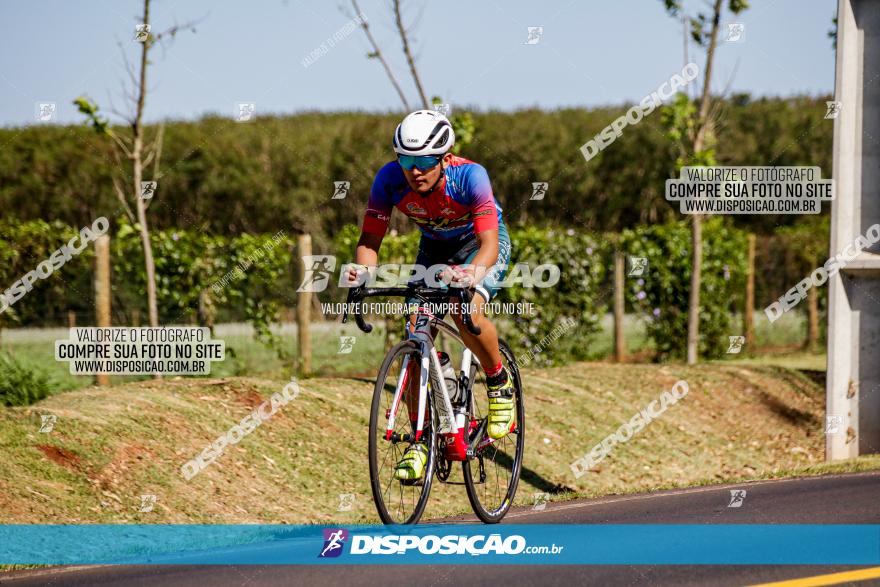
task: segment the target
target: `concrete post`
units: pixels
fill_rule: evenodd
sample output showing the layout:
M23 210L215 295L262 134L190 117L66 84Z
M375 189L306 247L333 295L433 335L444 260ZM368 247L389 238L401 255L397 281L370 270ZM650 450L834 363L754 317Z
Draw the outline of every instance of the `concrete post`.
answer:
M830 256L834 256L872 225L880 222L880 142L880 89L876 76L880 70L880 0L839 0L835 100L840 103L840 112L834 120L834 148L833 169L836 197L832 205ZM880 248L876 245L861 253L838 274L829 280L826 459L833 460L880 452L880 303Z

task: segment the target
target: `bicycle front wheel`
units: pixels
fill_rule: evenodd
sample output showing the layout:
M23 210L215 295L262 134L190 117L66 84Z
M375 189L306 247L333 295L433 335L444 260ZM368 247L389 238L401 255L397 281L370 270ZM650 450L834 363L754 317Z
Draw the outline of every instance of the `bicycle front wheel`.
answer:
M384 524L413 524L418 522L427 504L436 462L435 434L432 422L430 393L426 399L425 422L420 438L416 438L421 353L418 345L413 341L403 341L391 349L383 362L375 385L371 413L369 435L369 463L372 493L379 516ZM407 448L417 442L424 444L427 451L427 462L423 476L416 480L398 480L394 473L395 467ZM399 385L402 390L399 400L395 403L395 392ZM388 424L392 416L394 420L390 431Z
M473 426L482 431L473 456L462 463L466 491L473 510L480 520L486 523L497 523L505 516L513 502L521 471L524 448L524 426L525 414L521 379L515 359L511 350L503 340L499 339L499 346L504 366L508 366L514 385L515 421L510 432L505 437L494 440L489 438L484 426ZM471 400L471 421L474 425L483 423L488 417L488 388L483 371L479 369L476 373Z

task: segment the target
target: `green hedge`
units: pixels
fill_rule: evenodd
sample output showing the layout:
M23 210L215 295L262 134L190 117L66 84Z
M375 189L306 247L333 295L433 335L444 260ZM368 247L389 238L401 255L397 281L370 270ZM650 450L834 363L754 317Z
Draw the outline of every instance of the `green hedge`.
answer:
M266 342L274 342L267 325L276 320L281 305L295 306L295 287L293 274L298 262L293 258L293 238L285 233L245 235L234 237L212 236L197 230L153 230L150 234L157 276L157 298L161 323L194 323L197 319L200 293L206 290L210 301L222 318L249 321L256 327L258 336ZM92 278L93 274L94 248L91 244L79 255L71 259L48 278L36 281L33 289L0 316L5 325L42 325L63 323L67 310L86 315L81 324L91 324L94 311ZM110 228L113 303L113 323L130 324L134 310L139 311L142 325L147 322L146 282L140 234L138 228L121 219ZM3 221L0 225L0 281L4 289L45 260L74 234L74 228L59 223Z
M63 316L68 310L81 311L94 307L92 303L91 268L93 264L93 246L88 246L78 255L67 260L63 266L53 271L50 277L33 281L31 290L0 314L0 325L21 324L27 325L42 324L46 316ZM5 291L31 271L35 271L40 263L49 259L52 254L78 233L81 227L75 229L58 221L48 222L41 220L20 222L13 218L0 219L0 294Z
M292 237L284 233L247 235L230 238L208 235L197 231L166 230L150 232L157 277L157 294L162 323L191 320L198 312L200 295L207 294L210 305L220 309L234 309L233 317L243 317L254 326L258 340L274 345L278 341L269 330L269 325L277 320L281 305L295 306L295 289L292 272L294 266ZM112 241L114 283L123 284L127 308L140 308L142 317L146 315L145 276L140 233L137 226L122 222Z
M161 177L150 215L152 227L171 230L184 222L200 225L213 234L273 233L282 225L311 233L316 242L328 242L345 224L360 222L376 171L394 156L390 146L391 134L404 113L305 112L289 116L261 116L246 124L213 115L194 122L170 121L165 124ZM664 200L663 187L677 156L658 128L658 117L628 128L612 146L587 163L579 149L588 140L627 110L626 104L591 109L527 110L512 112L471 112L474 128L473 139L460 153L486 166L509 227L519 224L554 226L562 220L571 226L611 232L677 216L676 208ZM113 188L112 142L83 125L0 128L0 206L27 220L51 216L76 227L119 207ZM829 96L754 99L737 94L719 101L717 159L725 165L819 165L827 176L831 175L832 124L820 124ZM798 218L770 215L736 217L736 223L767 234L778 224L796 223ZM543 200L530 201L532 181L550 181L549 195ZM334 181L352 182L347 198L330 201ZM155 125L145 127L148 140L158 131ZM467 114L466 109L454 107L454 114Z

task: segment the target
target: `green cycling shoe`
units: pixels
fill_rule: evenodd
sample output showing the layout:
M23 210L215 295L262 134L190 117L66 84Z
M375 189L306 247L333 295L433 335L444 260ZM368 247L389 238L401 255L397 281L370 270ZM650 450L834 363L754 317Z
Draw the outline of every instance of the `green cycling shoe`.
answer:
M489 417L488 434L491 439L499 439L505 437L510 431L510 427L514 420L514 412L515 406L513 396L514 387L513 385L512 376L505 366L506 380L503 384L496 386L489 385L488 397L489 403Z
M424 475L428 456L427 449L424 444L416 443L407 448L402 459L396 465L394 474L395 478L401 481L412 481L420 479Z

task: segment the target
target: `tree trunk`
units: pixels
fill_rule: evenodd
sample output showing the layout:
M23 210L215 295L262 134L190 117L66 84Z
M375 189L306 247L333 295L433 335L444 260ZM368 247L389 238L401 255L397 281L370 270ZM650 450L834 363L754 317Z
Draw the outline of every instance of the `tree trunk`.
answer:
M694 215L692 225L692 269L688 311L687 359L688 365L694 365L698 362L699 342L699 322L702 252L702 220L700 215Z
M133 193L135 198L137 214L144 257L147 290L148 314L149 323L151 327L159 327L155 267L146 212L146 203L141 194L141 183L143 179L143 115L147 90L146 72L148 64L148 54L151 42L149 37L143 42L140 66L135 117L132 123L132 132L133 138L131 155L133 170ZM143 24L149 24L150 8L150 0L144 0L144 9ZM154 379L162 379L161 373L154 373Z
M137 209L137 215L144 254L147 288L149 323L151 327L158 327L157 289L156 284L155 268L148 224L146 216L146 205L144 200L141 196L141 183L143 179L143 115L147 90L146 74L148 63L148 53L151 42L149 38L144 41L142 49L138 87L138 94L135 118L132 124L133 138L132 154L133 172L133 188ZM144 0L144 9L143 24L149 24L150 8L150 0Z
M137 203L137 212L145 264L148 304L148 319L150 327L158 327L158 315L155 267L144 201L139 197ZM139 157L135 158L134 174L136 185L140 185L139 179L143 176Z
M688 312L687 363L692 365L697 363L699 350L699 322L702 252L702 216L695 213L692 223L692 270ZM714 55L716 45L722 7L722 0L714 0L712 27L706 57L706 66L696 135L694 141L694 155L702 150L710 122L708 118L710 99L710 86Z
M198 299L198 322L200 327L205 327L209 328L212 338L214 334L215 315L216 317L215 307L209 289L205 288L200 291Z
M702 150L706 133L709 128L709 122L708 118L710 103L711 79L713 67L714 55L717 43L717 35L720 24L720 20L722 8L722 0L715 0L713 11L713 16L712 27L706 55L706 64L704 80L704 85L702 90L697 131L696 137L694 143L694 149L695 153Z

